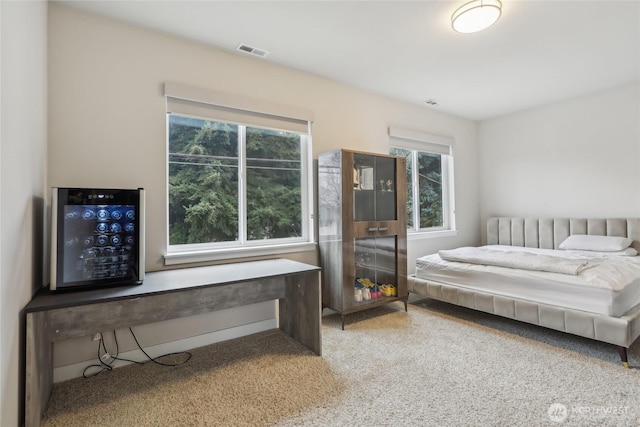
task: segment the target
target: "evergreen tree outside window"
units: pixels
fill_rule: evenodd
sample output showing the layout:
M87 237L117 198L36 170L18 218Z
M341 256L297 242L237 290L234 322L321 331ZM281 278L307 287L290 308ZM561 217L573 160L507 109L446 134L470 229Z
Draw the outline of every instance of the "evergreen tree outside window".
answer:
M450 155L397 147L390 147L390 154L406 158L407 194L407 212L408 222L407 227L410 232L449 230L451 228L449 194L450 187L448 170L450 161Z
M315 250L311 132L314 112L302 106L289 105L172 82L165 82L167 153L167 245L164 257L165 265L210 261Z
M300 133L248 126L169 113L168 118L168 177L169 247L234 247L308 241L306 214L307 193L305 175L309 172L306 157L308 136Z
M301 137L297 134L254 128L246 128L247 208L247 240L257 240L300 237L302 233L301 166Z
M238 213L240 189L239 184L238 126L224 123L206 121L172 114L169 118L169 178L169 245L223 242L234 242L238 240Z

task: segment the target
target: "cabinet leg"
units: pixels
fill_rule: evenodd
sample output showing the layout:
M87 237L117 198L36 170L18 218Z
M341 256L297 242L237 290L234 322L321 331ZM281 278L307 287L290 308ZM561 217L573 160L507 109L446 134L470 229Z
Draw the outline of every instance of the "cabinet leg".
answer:
M345 322L345 315L341 315L342 326L342 330L344 330Z

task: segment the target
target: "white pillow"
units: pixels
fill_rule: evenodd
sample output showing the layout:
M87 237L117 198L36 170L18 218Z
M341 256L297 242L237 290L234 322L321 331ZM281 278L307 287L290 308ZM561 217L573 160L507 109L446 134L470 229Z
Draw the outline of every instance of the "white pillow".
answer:
M632 244L633 240L629 238L614 236L586 235L571 235L559 245L559 249L577 250L600 251L604 252L619 251L626 249Z

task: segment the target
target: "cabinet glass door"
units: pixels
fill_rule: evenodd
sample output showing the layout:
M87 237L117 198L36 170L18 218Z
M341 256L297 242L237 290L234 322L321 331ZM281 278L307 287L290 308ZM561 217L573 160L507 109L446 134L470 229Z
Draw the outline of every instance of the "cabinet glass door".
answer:
M353 168L354 182L354 221L375 221L375 210L376 203L375 196L375 156L359 154L354 154L354 164Z
M354 166L353 170L354 180L354 221L383 221L396 220L396 182L395 159L391 158L360 154L354 154Z
M392 221L397 219L396 214L396 162L394 158L381 157L377 157L375 163L375 174L377 182L375 200L376 198L376 221Z
M355 256L354 261L355 279L353 300L355 305L366 304L382 300L386 297L392 297L397 296L397 273L396 264L397 236L382 236L359 238L354 239Z

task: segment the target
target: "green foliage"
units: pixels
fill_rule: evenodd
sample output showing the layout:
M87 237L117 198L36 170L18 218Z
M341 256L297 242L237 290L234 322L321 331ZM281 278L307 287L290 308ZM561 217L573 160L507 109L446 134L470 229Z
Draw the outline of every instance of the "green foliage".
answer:
M418 155L419 190L420 208L420 228L439 227L443 225L442 173L441 156L436 154L422 153Z
M247 217L247 236L249 240L295 237L301 235L301 175L300 164L301 156L299 136L280 132L260 129L247 128L247 135Z
M170 245L237 241L239 226L238 219L240 192L239 183L238 126L171 115L169 123L169 203ZM247 238L251 240L297 236L301 234L301 202L300 139L298 135L260 129L247 128L247 186L246 191L247 209Z
M443 202L442 169L441 156L437 154L418 152L417 158L418 190L419 200L417 206L420 212L420 223L419 228L442 227L444 218L443 213ZM413 210L415 205L413 199L412 173L416 165L413 164L413 151L399 148L391 148L389 153L398 156L406 157L407 173L407 207L408 227L413 229Z

